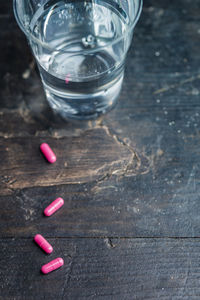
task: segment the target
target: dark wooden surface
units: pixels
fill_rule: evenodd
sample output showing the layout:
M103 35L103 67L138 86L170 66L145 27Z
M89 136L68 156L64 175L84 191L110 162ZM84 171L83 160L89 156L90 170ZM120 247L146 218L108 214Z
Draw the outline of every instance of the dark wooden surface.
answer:
M80 123L64 123L53 115L46 103L38 74L24 36L20 31L13 17L11 0L0 2L0 170L0 299L6 300L75 299L131 299L200 300L200 88L200 1L179 0L175 1L145 0L142 16L136 28L133 42L128 55L125 78L121 95L117 107L105 117L95 121ZM33 244L33 236L39 232L49 239L56 251L49 257ZM62 269L45 276L39 272L41 265L58 256L64 257L65 264ZM59 195L65 199L65 205L57 214L48 219L43 216L42 212L46 205ZM45 140L54 148L58 158L57 163L49 166L40 154L39 146Z

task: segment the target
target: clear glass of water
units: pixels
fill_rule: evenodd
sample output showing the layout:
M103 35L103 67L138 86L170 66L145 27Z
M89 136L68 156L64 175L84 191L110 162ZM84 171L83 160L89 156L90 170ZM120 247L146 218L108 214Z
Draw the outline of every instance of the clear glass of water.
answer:
M95 118L111 109L116 102L122 85L124 72L124 65L127 52L131 42L134 27L140 15L142 6L142 0L13 0L14 11L17 22L25 34L35 57L37 62L47 99L52 109L66 119L70 118L79 119L90 119Z

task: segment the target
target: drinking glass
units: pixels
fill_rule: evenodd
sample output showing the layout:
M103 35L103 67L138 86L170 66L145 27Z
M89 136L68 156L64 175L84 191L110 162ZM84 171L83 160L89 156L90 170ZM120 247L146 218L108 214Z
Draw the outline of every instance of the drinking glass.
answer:
M53 110L66 119L70 118L79 119L90 119L95 118L111 109L115 104L120 92L123 80L125 59L132 38L133 30L141 12L142 4L142 0L13 0L15 17L20 27L25 34L27 38L38 66L47 100Z

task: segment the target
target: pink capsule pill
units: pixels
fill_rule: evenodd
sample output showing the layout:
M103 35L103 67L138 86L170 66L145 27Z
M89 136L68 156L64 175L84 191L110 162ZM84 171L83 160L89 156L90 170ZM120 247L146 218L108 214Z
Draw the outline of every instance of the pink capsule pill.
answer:
M40 146L40 148L41 152L42 152L49 163L54 163L56 160L56 156L50 147L47 143L42 143Z
M70 79L70 75L68 74L65 79L65 83L68 84Z
M64 265L64 260L61 258L57 258L48 263L42 266L41 271L45 274L49 273L59 268Z
M53 249L53 248L42 235L38 234L36 236L35 234L34 240L45 252L49 254L52 253Z
M45 208L44 213L46 216L50 216L54 213L64 205L64 200L60 197L58 198L52 202L49 206Z

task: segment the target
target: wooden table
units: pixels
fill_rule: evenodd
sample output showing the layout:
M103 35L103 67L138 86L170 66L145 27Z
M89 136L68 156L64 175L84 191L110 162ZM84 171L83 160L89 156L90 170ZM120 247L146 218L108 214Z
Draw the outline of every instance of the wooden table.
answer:
M142 16L136 28L133 42L129 52L123 89L117 107L105 117L95 121L76 123L64 122L54 117L46 102L38 74L24 36L19 29L13 17L11 0L0 2L0 70L1 74L0 103L0 179L0 299L6 300L75 299L139 299L200 300L200 114L200 0L165 1L161 0L145 0ZM58 256L64 257L65 264L63 268L45 276L40 273L40 266ZM65 198L65 206L50 219L43 216L43 208L58 196ZM50 165L44 160L39 150L39 144L44 141L48 142L56 152L58 158L56 164ZM54 248L54 253L50 256L44 254L33 242L33 238L36 233L41 233L50 241Z

